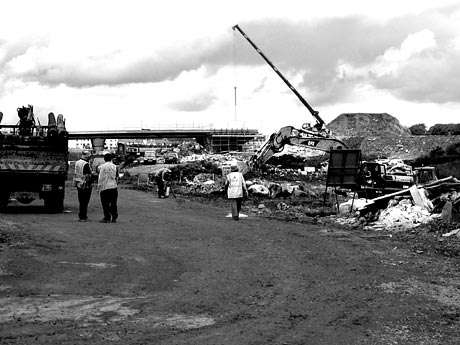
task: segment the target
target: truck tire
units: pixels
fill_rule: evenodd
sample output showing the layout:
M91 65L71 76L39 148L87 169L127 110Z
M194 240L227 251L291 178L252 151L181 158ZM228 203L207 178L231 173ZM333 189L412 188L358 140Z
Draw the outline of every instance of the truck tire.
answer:
M0 210L2 210L6 209L7 205L8 205L10 193L8 192L1 192L0 195Z

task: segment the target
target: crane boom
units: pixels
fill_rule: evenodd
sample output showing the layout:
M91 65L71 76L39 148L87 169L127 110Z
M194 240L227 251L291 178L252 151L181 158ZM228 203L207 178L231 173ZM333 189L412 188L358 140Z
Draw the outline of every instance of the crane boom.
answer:
M237 30L242 35L267 63L284 82L297 97L300 101L310 112L317 122L317 127L320 131L325 125L325 123L319 115L319 112L313 109L311 106L294 87L284 76L278 69L264 54L250 38L246 34L238 25L232 27L233 30Z

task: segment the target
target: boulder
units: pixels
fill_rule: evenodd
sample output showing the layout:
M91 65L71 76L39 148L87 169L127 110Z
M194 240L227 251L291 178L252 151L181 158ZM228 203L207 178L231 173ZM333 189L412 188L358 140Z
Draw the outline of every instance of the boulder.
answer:
M253 184L248 187L248 192L254 195L267 196L269 196L270 192L268 188L263 185L257 184Z

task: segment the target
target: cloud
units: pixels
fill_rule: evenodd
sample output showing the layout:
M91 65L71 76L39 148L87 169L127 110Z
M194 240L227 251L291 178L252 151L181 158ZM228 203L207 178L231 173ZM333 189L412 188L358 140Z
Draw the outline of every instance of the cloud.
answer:
M11 77L18 78L28 81L38 81L42 84L51 86L63 84L73 87L88 87L100 85L116 85L134 83L160 82L173 79L184 71L197 69L204 64L210 48L200 42L194 42L193 47L185 48L185 54L175 49L166 49L160 52L115 50L94 56L90 55L64 55L56 47L32 45L20 54L13 54L9 51L5 64L6 73Z
M294 76L297 81L294 85L315 106L329 105L355 97L355 89L365 84L391 93L403 99L424 102L460 102L458 82L453 76L460 74L459 27L455 20L459 7L451 7L382 21L372 20L363 16L352 16L310 20L268 19L242 22L241 27L279 69L287 76ZM195 71L204 67L208 71L208 75L217 74L222 67L234 64L238 67L267 65L238 33L232 34L229 26L226 34L192 39L184 44L162 45L159 49L151 48L147 40L149 35L144 35L138 44L124 41L119 46L109 45L99 48L95 43L91 46L69 44L62 46L61 41L43 40L24 42L0 42L0 80L4 82L15 79L53 87L60 85L82 88L104 85L113 86L130 84L155 83L175 80L185 71ZM190 101L179 101L171 104L178 109L199 109L212 101L199 97ZM261 76L258 84L252 87L253 93L262 91L266 83L264 78L278 78L267 66L266 74ZM205 75L201 82L207 82Z
M174 102L170 104L170 108L176 110L186 112L196 112L205 110L209 108L214 102L217 98L216 96L208 93L196 96L191 99Z
M432 102L437 103L460 102L460 80L451 76L460 74L460 48L456 43L456 38L446 42L438 41L432 31L426 29L409 35L398 47L391 47L369 64L358 68L345 64L341 66L341 73L348 76L348 79L352 79L367 83L375 88L388 91L402 99L419 102Z

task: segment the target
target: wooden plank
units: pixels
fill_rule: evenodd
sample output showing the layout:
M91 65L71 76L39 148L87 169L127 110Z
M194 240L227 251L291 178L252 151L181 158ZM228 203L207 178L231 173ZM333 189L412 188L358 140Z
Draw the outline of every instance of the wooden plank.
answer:
M418 188L414 185L409 188L412 198L414 201L415 205L416 205L431 212L432 209L432 205L430 201L428 200L426 196L423 188Z
M369 203L365 206L357 210L360 211L365 209L369 206L375 204L376 202L392 198L395 196L401 195L405 194L410 193L409 189L404 189L393 193L387 194L373 199L369 200Z

